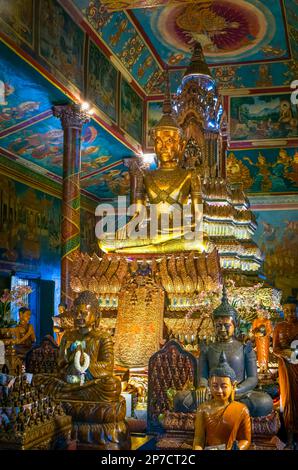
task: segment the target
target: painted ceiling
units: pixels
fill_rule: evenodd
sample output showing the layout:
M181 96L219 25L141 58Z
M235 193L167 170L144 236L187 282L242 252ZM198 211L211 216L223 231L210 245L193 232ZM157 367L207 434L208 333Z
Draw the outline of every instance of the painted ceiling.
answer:
M194 41L201 41L208 65L213 66L212 71L222 88L258 87L258 66L265 62L274 86L286 85L294 76L298 66L292 61L298 57L297 32L298 5L294 0L240 0L236 2L231 0L186 0L182 1L168 0L123 1L97 0L74 0L77 9L91 27L137 82L146 94L160 94L163 90L162 85L163 81L162 70L166 67L173 71L185 67L189 62ZM172 92L177 90L177 70L171 77ZM248 73L247 64L254 63L256 69L252 74ZM178 72L179 81L183 72ZM219 65L226 67L223 71Z
M0 42L0 86L2 90L0 104L0 153L7 157L8 161L14 161L54 180L62 181L63 132L60 121L52 115L52 105L62 103L69 101L65 95L9 49L4 44ZM86 195L90 194L100 198L110 198L114 196L117 189L125 184L127 169L123 164L123 158L131 156L133 152L114 137L93 119L89 124L83 128L82 139L82 187Z
M84 193L94 198L109 199L129 191L128 171L122 160L140 152L142 139L145 148L148 126L142 111L142 101L160 100L164 90L164 69L169 67L172 92L176 92L190 58L190 51L195 40L199 40L203 46L207 62L223 93L239 95L243 89L278 89L278 93L289 92L289 85L298 75L298 8L296 0L223 0L203 1L154 0L132 1L88 0L1 0L0 37L6 44L0 42L0 153L10 162L16 162L24 167L58 182L62 182L62 151L63 135L60 123L52 114L52 105L88 99L95 108L95 117L82 131L82 187ZM292 175L287 180L288 192L295 191ZM249 158L255 163L255 155L251 153ZM158 111L151 101L153 114ZM251 167L251 179L256 178ZM288 154L294 159L294 150ZM293 137L297 136L295 128Z

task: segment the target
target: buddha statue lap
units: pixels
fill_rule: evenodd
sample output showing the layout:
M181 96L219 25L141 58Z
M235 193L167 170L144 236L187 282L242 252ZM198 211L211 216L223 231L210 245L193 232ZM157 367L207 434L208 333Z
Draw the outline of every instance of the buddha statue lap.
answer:
M235 373L228 363L225 354L221 352L217 366L211 369L209 376L209 386L211 391L212 399L204 402L199 406L196 414L195 427L195 433L193 445L193 450L221 449L230 450L234 449L241 450L248 450L251 443L251 422L248 407L242 403L233 400L237 382Z
M202 343L199 361L199 387L196 392L197 402L202 403L206 398L206 392L208 389L208 382L210 370L218 364L219 358L222 351L226 354L227 360L230 366L235 371L237 383L237 387L235 391L235 398L240 402L245 404L248 408L252 417L261 417L268 416L273 410L273 402L271 397L267 393L254 390L258 383L256 357L251 342L244 344L237 340L235 334L235 330L237 326L237 312L229 305L224 287L222 301L221 305L214 310L213 317L215 323L216 337L216 341L207 346ZM193 411L197 406L192 394L179 396L179 391L175 399L175 409L178 411Z
M199 225L202 218L199 206L202 202L200 177L196 170L182 168L180 160L184 152L186 142L183 138L182 130L176 122L172 114L170 95L168 89L163 108L163 116L157 125L151 130L154 141L155 149L159 165L157 170L136 171L133 176L131 204L135 205L136 210L130 221L115 234L109 234L103 239L99 241L99 246L103 252L131 253L129 254L169 253L187 251L203 251L204 247ZM186 223L184 208L189 207L189 196L191 200L190 220ZM150 215L148 213L146 205L149 201Z
M104 446L104 448L127 448L128 440L127 427L125 421L125 400L120 396L121 390L120 380L113 376L113 344L111 336L107 333L100 330L96 325L96 313L98 304L95 294L85 291L80 294L74 302L74 328L64 333L59 350L58 367L60 371L58 376L51 374L38 374L33 376L34 385L44 385L48 391L57 401L61 402L66 412L73 417L73 430L81 445Z

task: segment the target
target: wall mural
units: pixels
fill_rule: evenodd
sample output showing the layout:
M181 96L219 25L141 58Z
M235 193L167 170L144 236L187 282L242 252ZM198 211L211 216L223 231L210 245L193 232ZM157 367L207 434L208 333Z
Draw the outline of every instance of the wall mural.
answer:
M112 168L105 170L104 167L101 171L87 179L81 181L82 188L87 187L89 192L94 194L103 199L112 199L118 196L128 195L130 190L130 176L127 167L120 161L119 164L115 164Z
M147 9L139 9L133 10L134 14L161 57L165 61L170 65L184 65L188 63L190 47L196 39L201 42L208 63L217 63L246 60L254 61L288 56L285 28L280 3L274 0L263 2L256 0L247 1L239 0L237 2L224 0L214 0L212 1L201 1L185 5Z
M9 0L1 0L1 20L7 24L20 38L31 46L33 42L33 0L17 0L13 1Z
M294 59L298 59L298 5L296 0L284 0L285 9L288 25L288 30L289 38L291 46L292 54Z
M113 120L116 121L117 117L117 79L118 73L111 63L92 41L90 41L88 63L88 72L87 91L88 99L98 106L103 112Z
M143 100L139 96L128 83L123 79L121 79L121 91L120 114L120 127L133 137L136 140L141 143L142 142L143 120Z
M292 294L298 294L298 210L272 210L270 211L254 211L257 217L258 227L254 238L265 255L264 272L267 278L277 287L285 290L286 295L291 295L291 289L295 290Z
M298 136L298 106L291 103L291 93L274 94L234 97L230 97L230 117L229 121L231 141L246 140L257 140L287 138L294 138Z
M84 33L58 3L54 0L43 0L40 7L42 10L40 16L40 55L46 60L49 65L53 66L69 80L80 89L83 90L83 68L84 46Z
M242 182L245 190L249 193L275 193L298 192L298 148L268 148L264 149L243 150L229 151L227 157L227 175L230 182L235 183Z
M54 280L56 284L55 298L60 299L60 251L61 241L60 236L61 208L61 200L57 198L0 174L0 270L12 270L25 273L30 273L45 280ZM81 210L81 250L91 253L98 249L95 237L95 215L85 210Z

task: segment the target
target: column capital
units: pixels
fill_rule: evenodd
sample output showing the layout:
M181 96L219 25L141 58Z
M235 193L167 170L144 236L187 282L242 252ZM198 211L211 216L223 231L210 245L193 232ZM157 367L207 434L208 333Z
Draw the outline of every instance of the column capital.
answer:
M84 124L90 121L90 117L86 112L81 110L80 104L67 104L65 105L61 105L53 106L53 115L61 120L62 126L64 130L68 128L75 128L81 130Z

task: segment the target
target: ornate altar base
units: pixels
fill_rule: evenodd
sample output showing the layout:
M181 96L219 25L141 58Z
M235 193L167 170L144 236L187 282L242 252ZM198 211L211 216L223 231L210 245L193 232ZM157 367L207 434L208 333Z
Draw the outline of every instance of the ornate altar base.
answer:
M125 420L125 401L122 396L118 402L114 403L82 402L76 402L69 400L61 401L62 406L66 412L72 415L73 422L72 427L72 439L77 440L77 449L120 450L126 450L130 449L130 439L127 424Z

